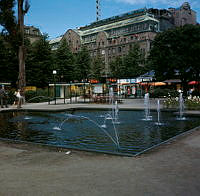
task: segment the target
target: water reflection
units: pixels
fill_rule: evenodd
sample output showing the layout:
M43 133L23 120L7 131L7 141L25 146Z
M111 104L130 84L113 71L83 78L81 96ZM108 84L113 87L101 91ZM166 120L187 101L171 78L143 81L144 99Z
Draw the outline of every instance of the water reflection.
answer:
M172 137L185 131L200 125L200 119L193 117L185 121L175 121L176 117L172 113L166 112L162 112L162 120L165 126L157 126L155 122L157 122L157 112L151 112L152 120L150 121L143 121L143 111L120 111L119 114L120 124L115 125L119 139L119 148L114 144L109 137L91 122L83 118L72 118L64 122L61 130L56 130L52 128L57 126L70 115L70 112L51 113L47 112L31 112L27 113L19 112L12 112L0 113L0 137L12 139L53 145L67 147L82 149L93 150L116 153L115 152L135 154ZM72 115L83 116L92 119L99 124L103 124L104 119L99 116L104 116L108 111L90 111L85 110L81 111L74 111ZM108 121L107 128L108 132L114 139L115 135L111 121ZM28 115L31 118L24 118Z

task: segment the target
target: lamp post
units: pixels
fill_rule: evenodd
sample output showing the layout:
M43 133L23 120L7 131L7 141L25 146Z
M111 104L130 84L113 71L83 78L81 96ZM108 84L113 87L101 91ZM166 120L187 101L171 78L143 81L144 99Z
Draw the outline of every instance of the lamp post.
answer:
M55 77L57 73L57 71L55 70L53 70L53 74L54 86L54 94L55 106L56 104L56 82L55 84L56 80L55 82Z

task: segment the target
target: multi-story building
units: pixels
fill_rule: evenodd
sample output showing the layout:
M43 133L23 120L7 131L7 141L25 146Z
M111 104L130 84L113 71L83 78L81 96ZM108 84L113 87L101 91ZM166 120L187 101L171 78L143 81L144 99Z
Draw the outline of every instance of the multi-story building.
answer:
M108 74L109 70L109 62L117 56L123 56L127 54L130 49L133 45L137 43L144 55L147 55L151 47L151 44L155 37L158 32L166 30L175 26L180 26L186 24L196 24L196 14L190 7L189 3L184 3L180 8L176 9L172 8L160 10L151 8L150 10L145 8L136 10L119 15L109 18L94 22L89 25L75 29L69 29L61 38L66 40L74 53L78 52L82 46L87 46L92 58L98 55L96 54L101 54L105 62L105 70Z
M181 7L177 9L171 8L168 9L171 13L173 17L174 21L174 25L177 26L182 26L186 24L191 24L195 25L197 24L196 19L196 12L193 10L191 8L188 2L184 2L186 3L183 3Z
M87 26L76 29L70 29L64 34L63 39L65 38L70 46L73 52L79 51L80 47L83 45L87 47L92 57L98 56L96 54L101 54L105 62L105 71L108 72L109 68L108 66L110 61L117 56L123 56L127 54L131 47L136 43L138 43L143 53L147 54L150 49L152 40L153 40L156 34L160 31L159 26L159 20L152 15L147 12L147 9L140 9L134 11L102 20L91 24Z
M56 37L55 39L51 39L49 42L50 46L51 44L51 49L53 50L57 50L57 49L62 38L62 36L58 36L60 37Z
M41 35L42 35L39 29L33 26L24 26L24 33L25 37L29 39L31 44L36 41L40 39Z

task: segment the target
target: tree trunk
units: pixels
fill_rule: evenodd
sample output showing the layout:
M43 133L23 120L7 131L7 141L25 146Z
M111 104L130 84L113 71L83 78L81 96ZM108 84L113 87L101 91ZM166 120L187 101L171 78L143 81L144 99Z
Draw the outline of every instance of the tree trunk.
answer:
M25 55L24 38L24 15L23 6L24 0L18 0L18 21L19 31L21 39L21 43L20 44L18 53L19 67L18 85L18 88L21 89L22 93L24 93L24 87L26 86L25 71Z

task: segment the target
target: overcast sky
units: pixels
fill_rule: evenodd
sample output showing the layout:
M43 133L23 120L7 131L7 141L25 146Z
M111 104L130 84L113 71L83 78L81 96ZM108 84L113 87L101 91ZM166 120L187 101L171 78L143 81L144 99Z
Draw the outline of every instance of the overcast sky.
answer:
M31 6L29 11L25 18L25 25L32 25L40 28L42 33L47 33L50 39L61 35L65 33L69 29L73 29L77 27L84 26L96 20L96 0L29 0ZM101 0L101 19L103 19L124 13L133 10L146 7L147 8L166 8L172 7L176 8L180 7L185 0ZM200 22L200 0L188 0L193 10L197 12L197 21Z

